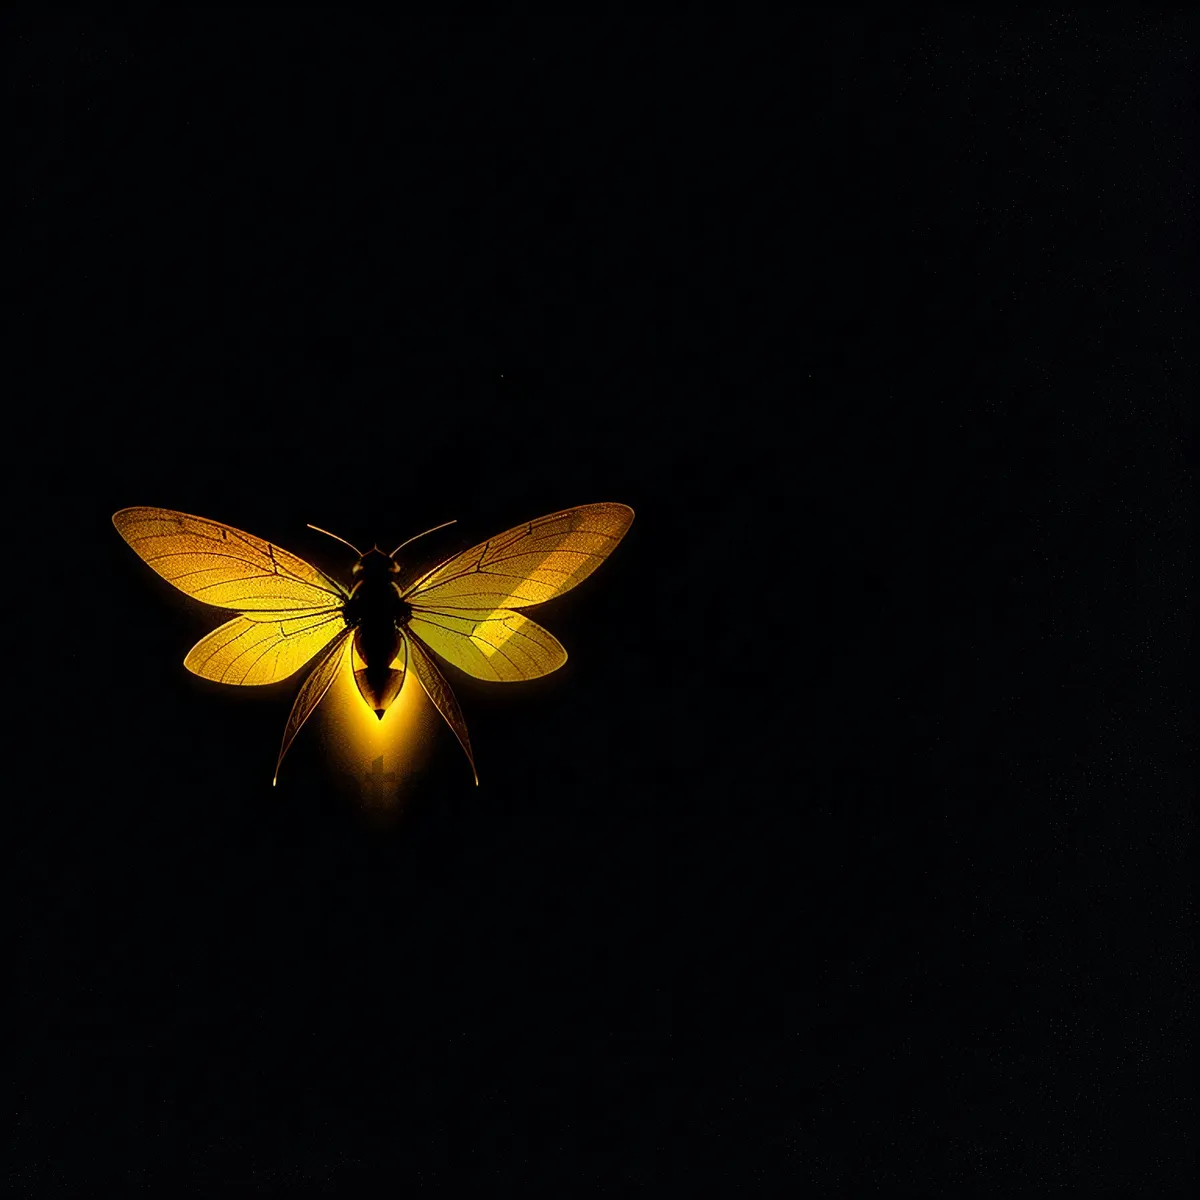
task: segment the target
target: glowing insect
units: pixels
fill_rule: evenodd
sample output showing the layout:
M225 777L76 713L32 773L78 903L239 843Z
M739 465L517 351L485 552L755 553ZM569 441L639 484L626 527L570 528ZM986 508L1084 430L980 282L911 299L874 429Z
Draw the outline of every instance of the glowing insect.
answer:
M284 733L274 777L292 740L332 684L349 652L360 696L380 718L402 690L410 665L427 694L456 735L476 773L467 731L458 703L429 652L480 679L502 681L533 679L555 670L566 661L566 651L550 633L516 610L552 600L585 579L613 550L632 523L634 512L623 504L598 503L564 510L521 525L447 559L401 591L395 580L400 570L395 557L414 537L387 554L375 547L363 554L339 537L358 557L350 590L312 565L270 543L223 524L171 510L148 507L126 508L112 517L118 532L157 573L194 599L239 614L207 635L186 655L185 667L204 678L239 685L269 684L287 678L317 658L294 703Z

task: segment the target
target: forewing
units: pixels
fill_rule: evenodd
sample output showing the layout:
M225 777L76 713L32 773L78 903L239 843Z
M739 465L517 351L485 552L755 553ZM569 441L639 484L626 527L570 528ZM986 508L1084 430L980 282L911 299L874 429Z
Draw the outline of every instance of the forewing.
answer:
M404 595L413 607L461 608L479 612L518 608L542 603L566 592L590 575L617 545L633 521L633 509L618 503L600 503L564 510L514 528L453 557L418 580Z
M149 507L124 508L113 516L114 525L139 556L159 574L188 595L211 605L240 612L250 618L272 621L280 612L295 614L340 607L347 595L343 588L312 565L262 539L220 523L174 511ZM268 614L258 619L256 613Z
M291 743L301 727L317 706L335 679L351 643L352 627L347 626L338 634L321 659L308 676L298 693L287 722L275 771L273 783L277 781L280 765Z
M487 612L474 612L462 609L414 609L407 628L437 655L474 677L489 681L516 681L534 679L549 673L566 662L567 652L552 634L523 614L503 609Z
M405 641L409 648L409 660L424 690L457 737L468 758L477 786L478 779L466 725L454 695L433 660L417 637L406 634Z
M287 678L300 669L331 642L346 627L341 611L293 616L275 613L272 622L265 619L266 614L256 613L254 619L240 616L215 629L194 646L185 659L185 666L195 674L218 682L242 685L265 685Z

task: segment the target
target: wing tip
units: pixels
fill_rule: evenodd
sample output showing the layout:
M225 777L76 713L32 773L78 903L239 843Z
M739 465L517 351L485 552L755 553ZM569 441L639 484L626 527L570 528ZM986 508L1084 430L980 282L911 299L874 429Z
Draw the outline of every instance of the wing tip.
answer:
M122 522L136 519L145 514L163 514L167 516L185 515L187 514L177 514L175 510L163 509L155 506L135 505L121 508L112 514L112 521L119 529Z
M603 508L618 509L627 514L630 521L633 520L636 514L634 509L629 505L623 502L615 501L606 501L604 502L598 502L594 507Z

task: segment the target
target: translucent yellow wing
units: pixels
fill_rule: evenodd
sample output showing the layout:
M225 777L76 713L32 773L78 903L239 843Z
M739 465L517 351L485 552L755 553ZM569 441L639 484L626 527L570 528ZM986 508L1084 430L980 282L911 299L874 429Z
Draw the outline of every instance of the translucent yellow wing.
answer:
M407 590L404 597L414 608L461 609L487 613L539 604L565 593L591 574L617 545L633 521L633 509L619 503L600 503L564 510L514 528L457 555L426 574Z
M474 762L473 755L465 722L453 693L431 657L415 637L405 636L409 651L409 659L418 678L428 696L457 737L468 758L477 786L479 781Z
M567 592L593 572L621 540L633 520L633 509L617 503L601 503L565 510L519 526L463 552L425 574L403 594L412 611L405 632L410 644L412 665L429 697L457 736L475 772L467 730L455 698L427 650L477 678L492 681L528 680L548 674L566 662L567 652L547 630L514 609L542 603Z
M125 508L114 515L113 525L143 560L178 589L203 602L242 613L249 620L277 621L279 614L296 615L339 608L347 597L346 590L312 565L268 542L221 523L170 510L148 507Z
M332 641L346 626L340 610L301 615L275 614L270 622L264 613L254 613L254 620L240 615L209 633L186 655L185 666L195 674L218 682L241 685L265 685L287 678L299 670Z
M352 641L353 627L344 626L324 655L304 681L297 695L286 726L277 762L273 784L277 781L279 770L288 748L301 727L315 709L336 678Z
M567 659L566 651L554 636L523 614L502 609L486 612L474 612L464 609L415 609L407 627L411 634L442 658L476 678L491 681L516 681L538 678L560 667Z

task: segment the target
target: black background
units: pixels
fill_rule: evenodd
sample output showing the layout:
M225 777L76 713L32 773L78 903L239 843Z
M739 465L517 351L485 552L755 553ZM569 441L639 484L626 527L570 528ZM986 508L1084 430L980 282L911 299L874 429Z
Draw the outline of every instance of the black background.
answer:
M167 1195L363 1194L382 1186L731 1187L909 1194L1065 1187L1170 1195L1185 1182L1188 901L1182 658L1185 642L1184 277L1196 180L1185 20L1126 14L797 18L789 22L499 17L434 24L338 13L10 16L9 77L18 130L11 521L29 542L21 651L34 650L6 791L20 823L18 1172L25 1194L115 1185ZM596 577L539 615L572 652L558 675L502 693L455 677L484 782L478 791L445 730L401 823L364 823L302 734L278 790L267 784L292 688L252 700L194 680L180 659L212 620L173 599L110 527L118 507L157 504L228 521L341 570L344 556L304 522L383 545L455 516L425 547L434 556L572 503L613 499L638 511L631 533Z

